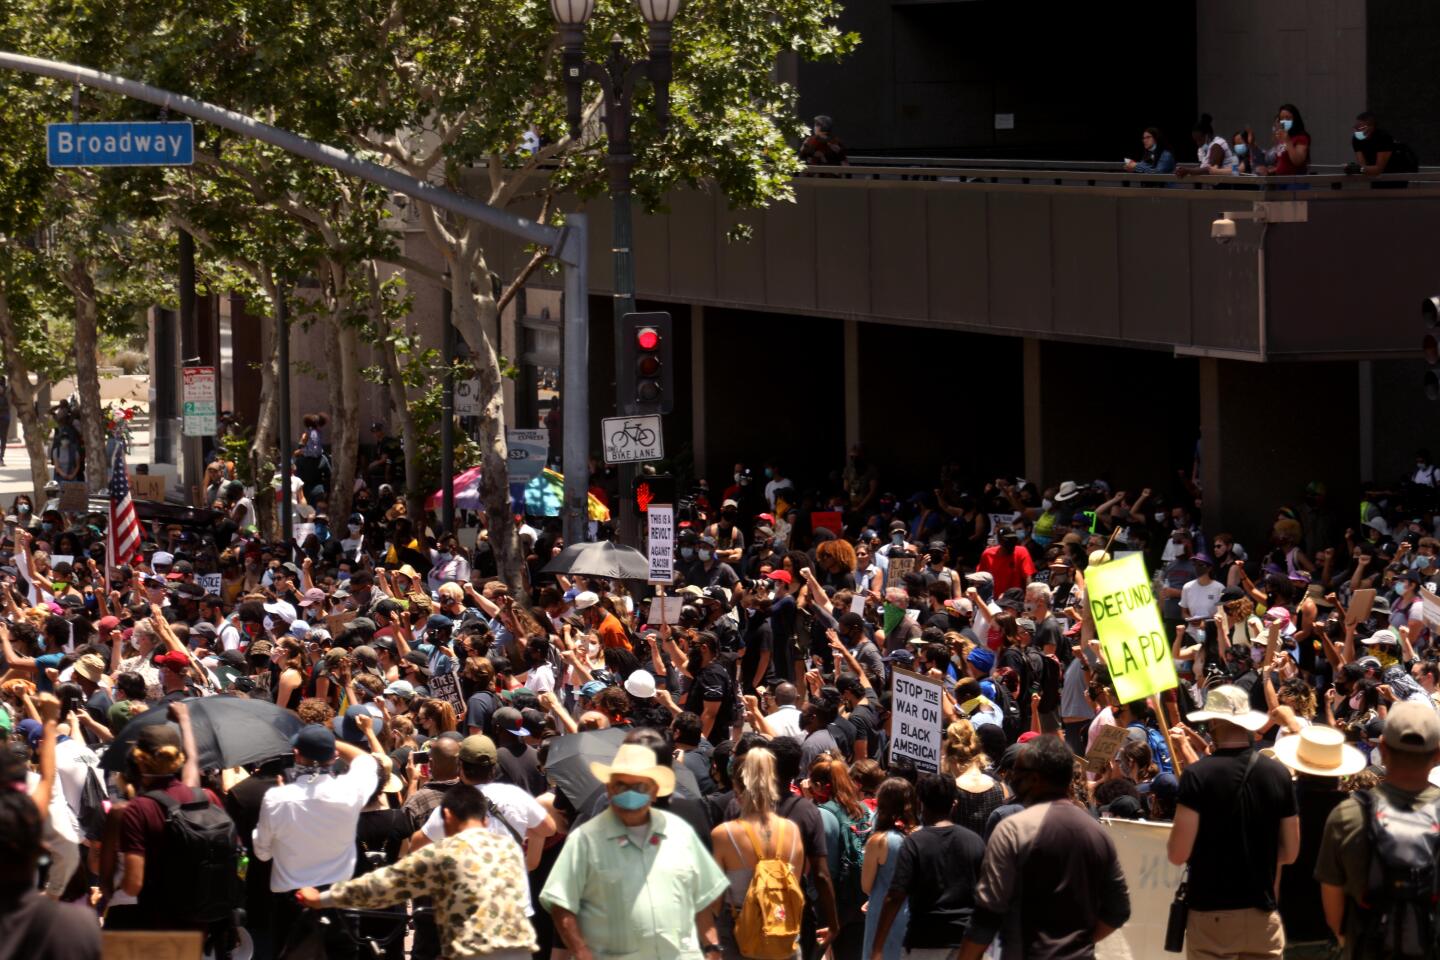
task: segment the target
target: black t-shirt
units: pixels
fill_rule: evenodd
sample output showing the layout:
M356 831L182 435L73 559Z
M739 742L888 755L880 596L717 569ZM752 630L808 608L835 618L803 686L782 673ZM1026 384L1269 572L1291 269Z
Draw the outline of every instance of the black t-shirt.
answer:
M525 790L533 796L540 796L548 791L547 781L540 769L537 751L520 740L506 736L510 743L497 743L497 756L504 780Z
M975 907L975 887L986 846L978 835L964 827L952 825L941 827L925 827L907 836L900 850L890 889L908 895L910 915L903 945L908 949L944 948L960 946Z
M772 627L766 618L756 616L749 619L744 639L744 652L741 662L741 679L747 690L751 689L762 654L769 653L770 657L761 684L772 685L776 682L775 662Z
M734 709L735 695L735 682L725 664L718 660L714 660L700 671L690 692L685 709L703 717L705 703L711 702L720 704L708 739L715 745L729 738Z
M1348 794L1338 789L1335 779L1300 776L1295 782L1295 792L1300 823L1300 848L1295 862L1282 868L1279 905L1287 940L1295 942L1315 941L1329 939L1330 933L1324 914L1318 881L1313 877L1328 815Z
M379 867L393 863L398 859L401 845L417 828L409 811L402 809L384 809L361 812L357 825L357 857L356 874L361 875Z
M1352 136L1352 152L1363 155L1366 165L1376 164L1379 153L1394 153L1394 141L1392 136L1385 131L1376 129L1367 139L1361 140Z
M878 711L868 697L867 701L856 706L850 713L847 719L854 729L856 743L864 742L867 746L867 757L875 759L878 743L878 732L882 725Z
M733 590L739 580L738 575L727 563L715 560L711 569L706 570L703 563L697 559L686 568L684 576L686 584L704 588L719 586Z
M1252 751L1248 748L1220 750L1188 767L1181 776L1177 802L1199 813L1199 824L1189 862L1189 901L1191 909L1205 911L1248 909L1275 910L1274 890L1281 819L1297 814L1296 797L1289 772L1282 764L1264 756L1258 757L1246 783L1243 800L1236 795Z

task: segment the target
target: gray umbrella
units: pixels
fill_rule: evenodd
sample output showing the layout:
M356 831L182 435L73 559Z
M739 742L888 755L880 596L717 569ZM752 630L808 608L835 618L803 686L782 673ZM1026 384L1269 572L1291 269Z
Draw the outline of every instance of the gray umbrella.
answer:
M579 549L567 557L572 547L567 547L544 568L544 572L569 574L610 579L646 580L649 574L649 564L645 555L632 548L607 541L577 545Z
M579 808L600 789L601 784L590 771L590 762L610 763L629 732L626 728L612 727L559 736L550 741L545 770L547 778ZM681 763L675 763L672 768L676 778L675 794L697 799L702 797L693 773Z

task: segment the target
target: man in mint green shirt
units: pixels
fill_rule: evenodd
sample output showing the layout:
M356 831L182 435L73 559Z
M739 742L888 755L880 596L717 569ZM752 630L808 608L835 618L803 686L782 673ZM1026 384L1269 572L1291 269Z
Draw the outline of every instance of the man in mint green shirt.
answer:
M682 819L650 807L654 799L674 791L674 771L657 763L653 749L637 743L622 744L612 764L591 763L591 771L606 787L611 805L601 814L570 833L540 895L541 904L551 912L558 933L578 960L712 960L720 954L713 912L729 881L690 827Z

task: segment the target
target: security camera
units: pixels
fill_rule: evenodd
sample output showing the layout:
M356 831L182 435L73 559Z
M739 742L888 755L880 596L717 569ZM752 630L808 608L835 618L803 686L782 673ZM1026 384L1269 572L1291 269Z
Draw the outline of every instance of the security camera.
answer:
M1211 231L1211 238L1222 246L1231 242L1237 237L1237 229L1235 221L1227 217L1223 217L1212 222Z

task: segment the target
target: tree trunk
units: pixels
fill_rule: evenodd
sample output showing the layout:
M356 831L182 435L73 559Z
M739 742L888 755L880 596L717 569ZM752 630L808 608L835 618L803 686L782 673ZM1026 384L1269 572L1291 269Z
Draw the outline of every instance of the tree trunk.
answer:
M420 482L419 453L419 436L414 417L409 408L408 392L403 380L393 340L382 336L378 343L383 362L387 390L399 424L405 460L406 490L406 503L408 515L417 519L424 516L427 492ZM442 477L442 488L447 479Z
M88 489L93 493L103 490L107 485L108 474L105 455L105 439L98 370L98 307L93 276L88 262L77 257L70 265L69 286L75 301L74 334L75 363L81 433L85 449L85 472ZM158 411L151 410L152 426L161 417L171 417L174 411Z
M480 493L485 512L487 536L496 560L498 576L518 594L525 594L524 560L515 523L508 478L508 454L503 421L503 384L497 351L482 322L493 310L493 298L488 276L477 276L474 268L456 271L452 278L453 323L474 354L480 384L482 467ZM477 256L472 262L478 266L482 263Z
M268 274L263 283L271 299L271 316L261 321L261 343L263 360L260 365L261 380L256 425L250 452L255 488L254 503L259 530L267 537L275 537L277 528L274 492L272 480L278 458L277 435L279 411L278 406L278 339L275 334L274 312L278 309L279 290Z
M14 415L20 422L29 459L33 490L31 495L35 504L44 503L43 488L49 477L44 426L37 405L37 388L30 383L28 372L21 361L17 348L18 342L9 308L8 297L4 289L0 287L0 343L3 347L4 368L8 382Z
M332 528L340 529L350 515L358 459L361 430L359 421L360 369L358 331L354 326L341 320L338 311L332 314L337 347L335 376L338 381L339 404L333 408L332 433L332 490L330 503Z

